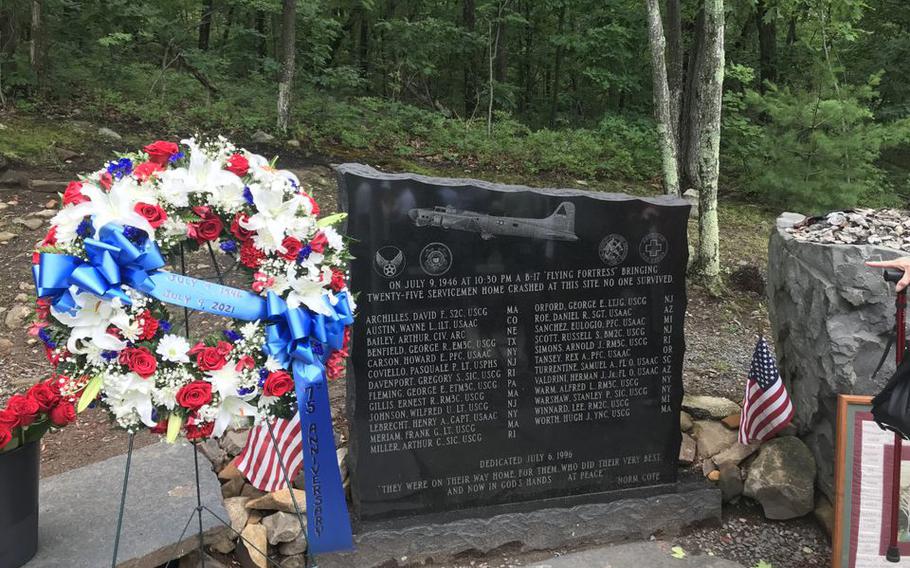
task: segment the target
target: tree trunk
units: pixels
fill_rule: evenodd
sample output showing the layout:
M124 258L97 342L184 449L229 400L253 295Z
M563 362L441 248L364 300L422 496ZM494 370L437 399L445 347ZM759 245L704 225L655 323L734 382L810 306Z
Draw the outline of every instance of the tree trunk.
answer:
M466 117L472 114L477 102L476 87L476 76L475 59L473 47L473 35L475 31L476 23L475 0L463 0L462 5L462 21L464 29L471 38L469 38L469 51L464 60L463 65L463 91L464 113Z
M203 51L207 51L209 47L213 10L213 0L203 0L202 5L202 13L199 27L198 40L198 48Z
M549 114L549 125L552 129L555 123L557 111L562 60L563 54L562 43L561 42L556 46L554 66L553 83L551 91L551 96ZM560 2L557 32L557 37L561 38L564 28L566 7L564 2Z
M364 78L368 77L370 68L369 53L369 24L367 10L361 6L359 10L360 14L359 23L358 62Z
M646 0L647 5L653 84L653 97L659 137L659 143L663 165L664 192L671 195L679 195L677 147L670 106L671 96L669 91L665 55L666 42L664 35L658 0Z
M508 49L507 32L508 28L505 21L501 20L499 26L498 37L499 35L498 45L496 53L495 70L495 79L497 83L504 83L506 80L508 61Z
M724 11L723 0L704 0L703 15L703 26L697 31L702 37L703 55L700 67L697 72L694 108L698 115L699 128L697 152L697 164L699 200L698 244L696 249L694 263L695 270L711 293L719 294L723 287L720 274L719 239L717 201L723 77L724 73Z
M30 42L29 59L30 65L36 81L36 85L40 88L43 83L43 68L41 40L43 31L42 26L42 9L41 0L32 0L31 8Z
M295 60L296 0L283 0L282 5L281 36L281 75L279 84L278 103L278 115L277 128L280 133L287 134L290 116L291 97L295 68Z
M255 28L257 32L256 44L257 48L257 54L260 60L265 59L267 55L267 45L265 12L257 9L255 16Z
M226 16L226 20L224 28L222 32L221 41L221 47L226 46L229 39L234 17L235 9L234 5L230 5Z
M672 132L678 149L680 142L679 132L680 128L679 124L682 107L684 78L683 71L683 62L684 54L682 40L682 28L680 0L666 0L666 35L667 47L666 51L667 63L667 76L670 99L670 112Z
M774 17L769 18L767 9L766 0L757 0L756 5L756 23L758 31L759 45L759 59L760 91L764 92L764 85L765 81L773 83L777 80L776 57L776 21Z

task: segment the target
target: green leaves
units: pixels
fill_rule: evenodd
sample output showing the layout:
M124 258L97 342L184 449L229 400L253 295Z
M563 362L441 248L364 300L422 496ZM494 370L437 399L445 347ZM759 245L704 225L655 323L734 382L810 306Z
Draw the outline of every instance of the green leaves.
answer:
M316 224L319 228L330 226L342 221L347 217L347 213L341 212L324 217L318 220Z
M671 547L670 556L677 559L684 559L686 556L686 552L682 547L678 546Z

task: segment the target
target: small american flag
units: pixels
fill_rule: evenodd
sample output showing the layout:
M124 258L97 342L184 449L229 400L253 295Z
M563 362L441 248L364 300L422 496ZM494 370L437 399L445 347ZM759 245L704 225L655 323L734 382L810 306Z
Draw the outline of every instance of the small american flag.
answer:
M276 419L272 426L272 432L277 443L277 452L267 423L260 423L252 429L245 447L235 460L235 465L253 486L263 491L270 492L285 488L287 484L278 459L282 460L286 469L288 478L292 483L302 467L302 440L299 414L295 413L291 419Z
M738 437L739 443L746 444L763 441L772 437L791 422L794 412L792 402L781 379L774 359L764 338L760 338L754 352L747 382Z

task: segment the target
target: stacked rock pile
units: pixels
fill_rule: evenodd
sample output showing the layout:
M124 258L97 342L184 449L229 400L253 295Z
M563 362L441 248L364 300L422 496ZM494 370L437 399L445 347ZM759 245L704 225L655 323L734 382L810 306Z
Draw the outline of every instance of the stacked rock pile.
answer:
M796 240L829 244L865 244L881 246L910 252L910 212L896 209L854 209L845 211L834 211L822 217L809 217L804 221L786 229Z
M243 566L251 568L264 568L275 565L256 551L265 551L284 568L302 568L306 565L305 553L307 549L304 480L302 473L293 482L293 487L267 493L256 488L249 484L234 464L234 458L242 451L249 435L249 430L236 431L231 429L219 440L208 440L200 448L209 460L221 483L221 490L232 530L225 530L211 544L211 550L223 554L233 554ZM347 447L339 447L337 454L345 489L349 492L349 482L346 462ZM302 514L298 516L295 507L294 499Z
M777 520L790 519L803 516L817 509L814 488L816 465L813 455L801 440L794 435L795 429L788 427L776 437L762 444L742 445L737 436L740 419L740 405L722 397L685 395L679 423L683 432L679 461L683 465L699 468L708 479L718 484L724 503L736 501L743 496L759 501L766 518ZM826 526L828 519L820 519ZM819 503L818 509L827 504Z

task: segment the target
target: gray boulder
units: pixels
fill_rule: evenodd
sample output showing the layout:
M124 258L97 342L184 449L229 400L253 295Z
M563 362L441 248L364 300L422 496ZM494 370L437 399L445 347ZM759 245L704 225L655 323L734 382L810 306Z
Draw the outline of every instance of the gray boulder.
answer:
M109 128L105 127L98 128L98 134L104 137L109 138L115 140L120 140L123 138L118 133Z
M740 412L740 408L738 404L725 398L712 396L685 394L681 405L693 417L697 419L722 419L730 415Z
M732 446L737 441L737 436L736 432L729 430L719 422L700 420L695 422L691 433L697 442L697 453L699 458L704 459L712 457Z
M762 505L766 517L775 520L782 520L800 517L814 510L814 486L816 470L816 464L812 454L805 444L795 437L789 436L771 440L763 445L749 468L743 494L756 500Z
M262 519L262 525L266 526L269 544L274 545L294 541L302 530L300 521L296 515L279 511Z
M784 213L779 218L769 243L768 288L769 313L779 368L795 409L794 422L801 438L810 449L818 466L818 486L830 500L834 499L834 451L837 395L841 393L873 395L877 393L894 370L893 357L889 358L875 381L871 377L894 326L894 286L883 281L881 271L867 268L863 262L870 259L891 259L905 254L896 250L867 245L842 245L801 242L794 239L786 230L806 217L792 213Z

